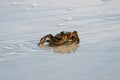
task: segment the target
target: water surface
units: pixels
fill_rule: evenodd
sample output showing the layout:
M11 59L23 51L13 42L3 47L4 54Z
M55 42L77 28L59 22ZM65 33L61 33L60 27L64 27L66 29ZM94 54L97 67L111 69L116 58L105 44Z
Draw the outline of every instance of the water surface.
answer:
M120 80L120 61L119 63L120 57L120 10L119 6L120 2L119 0L92 0L91 2L86 0L85 1L73 0L70 1L66 0L63 3L59 0L50 0L52 1L46 0L47 1L31 0L30 1L24 0L19 1L11 0L7 0L5 1L1 1L0 10L0 67L0 79L3 80L49 80L88 80ZM62 31L75 31L75 29L78 33L80 38L80 44L76 46L77 45L67 47L67 46L58 47L52 48L51 47L43 48L38 47L37 45L41 37L45 35L50 33L54 35Z

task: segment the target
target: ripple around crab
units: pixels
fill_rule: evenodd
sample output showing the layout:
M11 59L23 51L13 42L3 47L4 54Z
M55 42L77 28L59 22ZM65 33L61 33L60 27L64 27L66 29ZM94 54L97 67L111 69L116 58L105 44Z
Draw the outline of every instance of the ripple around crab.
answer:
M77 31L69 32L67 32L63 31L59 33L54 36L51 34L46 35L41 38L39 43L37 44L40 45L45 45L43 44L48 43L49 46L58 46L64 44L73 44L74 43L79 44L80 41L78 35Z

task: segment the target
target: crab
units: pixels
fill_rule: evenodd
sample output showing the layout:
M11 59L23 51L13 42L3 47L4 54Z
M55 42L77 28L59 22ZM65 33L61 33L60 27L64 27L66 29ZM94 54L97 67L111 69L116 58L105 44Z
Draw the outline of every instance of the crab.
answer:
M37 44L39 45L43 45L47 42L50 46L57 46L68 43L69 45L69 43L72 44L74 43L77 44L80 42L77 31L69 32L67 32L63 31L59 33L54 36L51 34L46 35L41 38L39 43Z

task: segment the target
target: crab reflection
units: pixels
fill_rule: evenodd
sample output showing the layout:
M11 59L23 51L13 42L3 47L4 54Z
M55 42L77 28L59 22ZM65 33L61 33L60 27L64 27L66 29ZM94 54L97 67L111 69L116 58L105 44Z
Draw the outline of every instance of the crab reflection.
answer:
M38 46L41 48L45 50L51 49L54 53L66 54L73 53L76 51L79 45L80 44L65 44L63 45L51 47L48 45L44 45Z

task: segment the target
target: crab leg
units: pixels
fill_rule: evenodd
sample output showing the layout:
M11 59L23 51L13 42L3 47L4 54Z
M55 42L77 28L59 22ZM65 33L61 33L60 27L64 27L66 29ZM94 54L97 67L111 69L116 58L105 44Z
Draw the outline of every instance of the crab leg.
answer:
M46 42L47 38L50 38L48 39L53 40L53 38L52 34L49 34L41 38L40 43L37 45L42 45Z
M71 36L72 40L72 43L76 42L78 44L80 42L77 31L74 31ZM73 38L72 39L72 37L73 37Z

